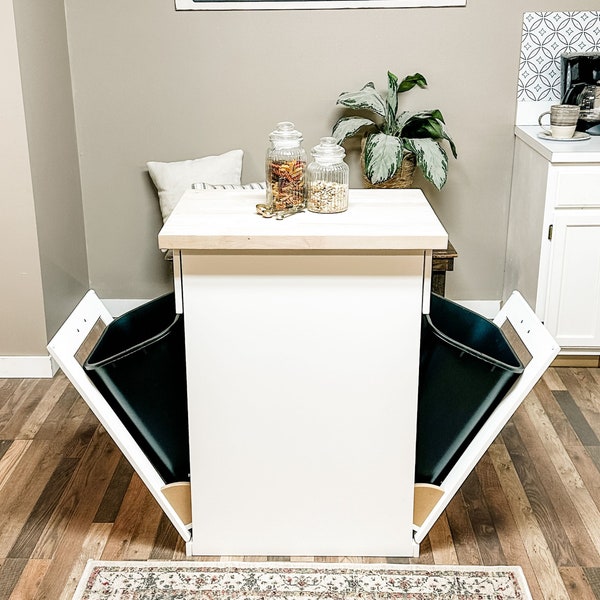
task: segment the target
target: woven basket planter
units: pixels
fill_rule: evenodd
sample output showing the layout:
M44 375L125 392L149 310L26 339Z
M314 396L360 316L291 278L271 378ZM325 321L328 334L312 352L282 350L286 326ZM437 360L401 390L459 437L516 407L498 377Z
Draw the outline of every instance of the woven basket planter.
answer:
M394 175L389 179L376 184L372 183L365 175L365 166L364 155L365 137L361 142L361 161L362 177L363 183L366 188L380 188L387 189L410 188L412 187L416 165L416 159L413 153L405 153L400 166Z

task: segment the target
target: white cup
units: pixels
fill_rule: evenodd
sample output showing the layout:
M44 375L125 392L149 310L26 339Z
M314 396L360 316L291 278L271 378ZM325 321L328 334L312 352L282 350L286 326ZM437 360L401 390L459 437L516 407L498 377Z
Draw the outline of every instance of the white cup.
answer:
M567 139L573 137L576 129L576 125L551 125L549 130L541 126L546 132L550 133L551 137L558 139Z
M580 113L580 107L576 105L561 105L551 105L551 110L543 113L539 116L538 121L540 127L554 138L559 139L567 139L572 138L575 132L578 118ZM542 120L545 115L550 115L550 128L547 127L542 124Z

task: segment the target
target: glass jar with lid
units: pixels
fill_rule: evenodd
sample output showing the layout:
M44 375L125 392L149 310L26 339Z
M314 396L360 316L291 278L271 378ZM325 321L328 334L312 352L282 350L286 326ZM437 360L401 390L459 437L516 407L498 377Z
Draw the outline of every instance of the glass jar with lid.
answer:
M344 161L345 151L336 141L334 137L322 137L319 145L314 147L310 153L315 160L308 165L306 178L307 200L307 210L318 213L336 213L345 211L348 207L349 183L349 167Z
M270 146L267 152L266 161L267 205L273 212L300 210L305 207L305 185L306 153L302 146L303 136L295 127L292 122L279 122L275 130L269 134Z

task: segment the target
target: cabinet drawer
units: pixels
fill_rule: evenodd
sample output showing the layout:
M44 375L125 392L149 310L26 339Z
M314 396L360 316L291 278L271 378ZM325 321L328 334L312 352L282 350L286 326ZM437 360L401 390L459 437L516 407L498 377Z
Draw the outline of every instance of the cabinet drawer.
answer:
M566 206L584 206L588 207L593 206L600 206L600 165L593 166L585 166L551 167L550 176L555 179L555 187L556 193L554 205L557 207Z

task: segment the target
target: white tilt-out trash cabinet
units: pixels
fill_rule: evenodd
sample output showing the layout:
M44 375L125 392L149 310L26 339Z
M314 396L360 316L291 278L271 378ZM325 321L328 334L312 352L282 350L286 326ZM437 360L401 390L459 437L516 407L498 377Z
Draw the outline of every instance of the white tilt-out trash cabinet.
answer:
M49 351L148 488L185 542L188 555L412 556L473 468L556 356L560 348L519 292L514 291L494 319L524 363L524 371L482 424L440 484L414 483L420 321L422 313L428 311L432 249L445 247L446 235L420 191L412 190L351 191L350 211L339 215L301 214L279 222L258 217L253 209L263 196L254 192L189 192L159 234L160 246L174 250L176 303L185 316L189 430L182 425L181 435L190 438L191 481L165 481L132 432L89 377L82 365L89 351L113 319L93 290L89 290L47 346Z
M447 246L447 234L420 190L351 190L348 212L332 215L301 213L280 221L256 215L255 204L265 201L261 191L187 191L159 234L159 247L173 250L176 291L185 322L191 459L192 553L199 555L345 555L410 556L418 551L413 539L413 488L420 328L422 312L428 311L432 250Z

